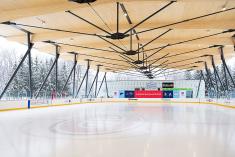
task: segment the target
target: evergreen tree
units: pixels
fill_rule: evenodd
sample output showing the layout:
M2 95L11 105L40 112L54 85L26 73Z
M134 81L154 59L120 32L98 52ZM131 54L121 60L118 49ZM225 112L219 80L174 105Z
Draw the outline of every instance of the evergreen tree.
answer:
M192 78L192 76L191 71L186 71L184 75L185 75L185 79L187 80L191 80Z
M232 68L232 73L233 79L235 82L235 63Z
M201 76L201 71L200 70L196 70L193 74L193 79L198 80L200 80Z
M59 94L63 94L64 96L64 94L68 95L69 94L69 90L70 82L69 80L67 86L66 84L64 91L63 89L63 93L61 93L62 91L62 89L65 84L69 74L68 72L69 70L67 67L66 63L64 62L59 74L58 81Z
M43 65L40 66L41 75L41 79L40 83L41 81L40 86L41 86L45 79L47 74L48 74L49 71L53 62L53 60L51 59L44 59L46 60L39 63ZM41 97L42 96L50 97L51 95L51 93L53 89L53 85L50 83L53 83L53 80L50 79L54 77L50 76L53 75L53 71L52 71L44 85L40 93Z
M45 79L50 67L48 59L43 60L45 61L40 61L39 64L35 60L35 65L34 67L36 71L39 71L39 75L38 76L35 76L35 82L36 91L35 93L36 95L38 91ZM44 97L42 96L50 97L51 93L49 89L50 88L49 85L49 78L48 78L44 86L39 94L39 96ZM38 66L38 68L36 68L37 64L39 65ZM35 75L38 73L36 72L35 72Z
M14 55L15 51L10 49L0 49L0 74L1 78L0 87L0 91L2 91L6 84L9 80L11 76L13 67L15 62L16 62L16 56Z
M229 84L229 89L231 92L234 88L233 82L231 76L230 78L228 74L229 82L228 80ZM233 78L233 71L231 66L229 65L228 64L228 69L230 73L232 76Z
M16 97L18 97L18 93L20 88L19 87L20 83L19 82L18 76L16 75L11 84L8 90L8 92L9 92L11 96ZM16 70L17 66L18 66L16 60L13 66L13 68L9 74L12 75L12 73Z
M33 83L32 85L34 93L37 92L38 87L39 89L40 83L40 79L41 75L40 71L40 67L38 59L38 57L37 57L33 60L32 61L32 79Z
M28 70L27 63L23 63L17 73L13 80L9 89L9 92L15 96L13 97L26 97L29 93L29 83ZM11 74L12 76L12 74L16 69L18 65L17 61L16 63L15 61Z
M29 72L28 63L26 62L22 64L20 69L19 70L17 76L18 74L19 85L20 91L19 91L20 93L21 98L22 96L26 96L29 95L30 90L29 87Z

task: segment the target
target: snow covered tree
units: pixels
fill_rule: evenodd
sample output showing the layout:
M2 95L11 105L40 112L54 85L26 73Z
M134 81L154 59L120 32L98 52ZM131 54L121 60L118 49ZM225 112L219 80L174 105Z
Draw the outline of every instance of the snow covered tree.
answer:
M41 67L40 63L38 59L38 57L36 57L36 58L32 60L32 77L33 85L32 83L34 94L36 93L40 86L40 84L42 81L42 79L41 79L43 75L43 73L41 71Z
M28 62L26 62L22 64L20 70L19 70L17 75L18 75L19 82L20 94L21 98L22 96L26 96L29 95L30 90L29 87L29 73Z
M192 79L192 75L190 71L187 71L184 73L185 77L186 80L191 80Z
M65 84L69 74L69 69L68 69L66 64L64 61L62 68L58 71L60 71L59 73L58 82L59 94L63 94L64 96L64 94L68 95L70 91L69 90L70 83L71 83L69 79L67 86L66 84L64 91L63 89L63 93L61 93L62 91L62 89Z
M0 91L2 91L6 84L9 80L14 70L13 69L14 65L16 67L14 68L15 70L17 65L16 60L16 56L14 55L15 51L13 48L13 50L9 49L10 50L6 49L2 49L2 51L0 48L0 74L1 78L0 85Z
M16 75L11 84L8 90L8 91L12 97L18 97L18 94L20 87L19 88L20 82L17 75ZM12 74L15 70L17 67L17 63L16 60L11 71L10 73L9 71L9 75L13 75Z
M198 80L200 80L201 76L201 71L200 70L196 70L193 74L193 79Z

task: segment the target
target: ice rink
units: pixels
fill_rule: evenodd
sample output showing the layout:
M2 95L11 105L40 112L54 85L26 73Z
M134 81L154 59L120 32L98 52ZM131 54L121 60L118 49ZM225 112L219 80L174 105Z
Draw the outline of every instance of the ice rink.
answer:
M0 156L3 157L235 157L235 110L211 105L193 104L172 104L110 103L103 104L88 104L59 107L53 107L18 111L0 112Z

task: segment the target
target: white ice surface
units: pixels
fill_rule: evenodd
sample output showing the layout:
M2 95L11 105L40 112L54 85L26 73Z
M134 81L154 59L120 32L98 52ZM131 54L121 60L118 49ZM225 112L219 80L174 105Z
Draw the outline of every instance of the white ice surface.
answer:
M207 105L183 104L147 104L108 103L104 104L89 104L60 107L56 107L6 112L0 112L0 157L235 157L235 110Z

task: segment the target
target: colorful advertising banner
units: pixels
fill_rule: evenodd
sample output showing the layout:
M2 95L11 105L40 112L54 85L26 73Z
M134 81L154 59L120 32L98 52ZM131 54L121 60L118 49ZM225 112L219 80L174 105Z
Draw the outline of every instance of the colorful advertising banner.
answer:
M135 98L163 98L163 92L162 91L152 90L145 90L141 91L136 91L134 92Z
M113 98L114 97L115 98L119 98L119 93L120 92L116 91L115 90Z
M186 98L193 98L193 91L186 91Z
M173 98L173 91L163 91L163 98Z
M134 98L135 97L134 92L135 91L125 91L125 98Z
M119 98L125 98L125 91L121 90L120 92L119 90Z
M186 91L182 90L180 91L179 92L179 98L186 98Z
M173 98L179 98L179 91L178 90L174 90L173 93Z

